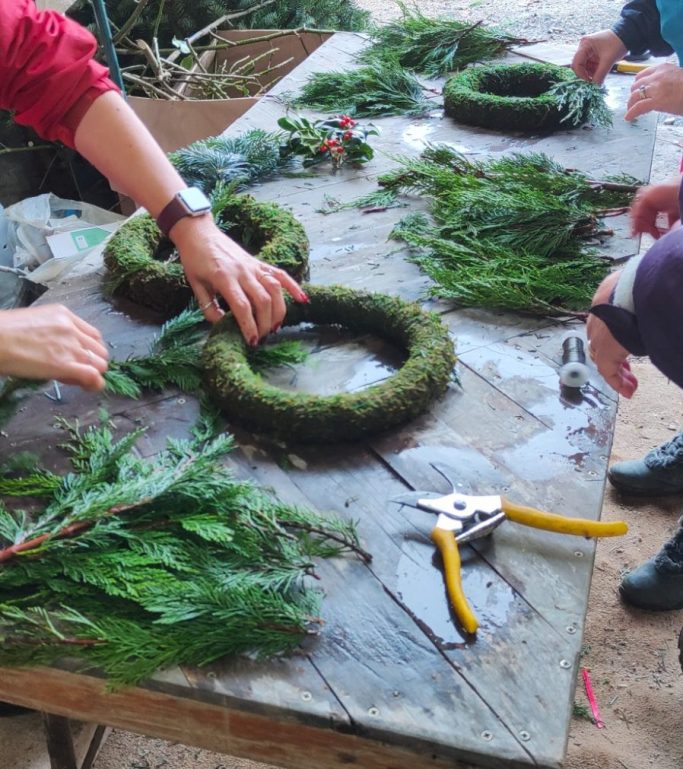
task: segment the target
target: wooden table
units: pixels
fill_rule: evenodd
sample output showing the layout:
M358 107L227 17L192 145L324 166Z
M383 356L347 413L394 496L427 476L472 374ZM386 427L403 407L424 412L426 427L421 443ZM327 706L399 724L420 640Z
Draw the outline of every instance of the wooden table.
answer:
M406 208L364 215L354 209L325 217L316 211L327 195L346 201L374 189L377 174L393 165L392 156L419 152L425 141L447 141L465 152L482 154L529 150L547 152L566 165L604 175L621 171L648 178L655 128L652 117L630 126L621 120L630 78L612 75L608 82L616 116L613 130L585 129L526 139L458 127L437 109L426 119L378 119L377 159L362 170L319 168L311 178L283 178L259 186L253 194L289 206L306 226L312 245L312 281L394 293L439 311L457 341L461 387L455 385L423 418L357 446L284 447L236 430L240 450L231 458L238 472L271 486L285 499L356 519L364 545L375 557L369 566L349 556L319 565L325 592L323 633L297 656L261 663L244 658L203 669L170 670L139 687L107 694L104 681L69 666L37 670L1 670L0 698L57 714L100 723L298 769L453 767L557 767L564 758L594 554L594 542L504 524L491 539L464 548L463 585L482 624L475 641L467 640L452 621L438 559L429 538L433 517L392 501L414 488L448 492L448 484L432 465L445 466L466 493L504 493L514 500L575 516L599 518L616 405L615 396L594 371L589 384L571 398L560 392L558 374L562 328L547 321L474 309L459 310L425 298L429 282L387 236ZM101 297L98 274L50 290L41 301L62 301L102 329L116 358L145 350L156 324L123 304L111 305ZM53 466L65 466L53 447L63 440L53 415L95 422L101 399L67 387L61 404L37 394L7 428L3 450L38 449ZM141 423L150 427L140 446L146 455L157 451L167 436L185 435L197 412L197 403L185 395L165 393L134 403L113 397L107 407L123 432ZM387 375L392 360L367 346L331 344L309 360L319 390L328 385L327 369L356 387ZM294 90L313 71L345 68L364 40L353 34L336 34L280 85L278 91ZM233 135L252 127L273 128L284 107L269 95L228 130ZM613 256L627 256L638 250L623 220L610 247Z

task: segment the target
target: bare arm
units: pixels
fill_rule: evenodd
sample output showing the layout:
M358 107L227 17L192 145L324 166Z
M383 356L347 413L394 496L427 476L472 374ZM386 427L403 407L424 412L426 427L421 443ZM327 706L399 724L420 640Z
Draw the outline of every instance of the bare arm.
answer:
M246 340L253 345L281 324L285 311L282 288L299 301L307 301L306 295L294 280L283 271L269 269L268 274L264 274L263 263L248 253L219 230L208 214L202 217L181 219L171 230L170 236L178 248L188 280L207 319L213 323L223 315L222 310L210 301L221 295L232 311ZM180 189L186 185L149 132L121 97L116 92L108 92L96 99L83 117L75 132L75 148L126 194L140 203L155 217Z

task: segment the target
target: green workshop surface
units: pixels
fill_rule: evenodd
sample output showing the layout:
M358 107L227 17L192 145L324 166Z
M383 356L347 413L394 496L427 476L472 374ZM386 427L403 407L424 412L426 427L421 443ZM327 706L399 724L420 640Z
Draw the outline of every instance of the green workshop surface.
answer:
M426 299L429 281L388 236L394 222L421 205L364 214L354 209L327 216L318 212L328 195L344 202L374 190L376 176L394 165L393 156L419 153L425 142L445 142L474 158L514 151L546 152L563 164L600 177L623 172L648 179L655 131L653 116L629 126L622 119L631 77L611 74L607 81L615 128L577 130L528 139L461 127L443 116L436 93L433 113L424 119L394 118L376 120L382 135L372 140L377 157L364 169L319 167L312 177L279 179L251 190L258 198L288 206L305 226L312 244L311 281L396 294L440 313L457 343L461 387L454 384L428 414L401 428L354 446L285 447L235 429L239 447L231 459L237 473L272 487L282 498L323 511L332 510L357 521L362 544L375 557L369 566L351 556L319 564L325 626L297 655L268 662L239 659L201 669L171 669L138 687L107 693L105 680L70 666L37 670L3 669L0 673L0 699L76 719L123 728L295 769L411 769L418 767L558 767L564 759L594 555L594 542L505 523L490 538L462 548L464 588L482 625L474 641L463 636L450 613L439 560L429 536L435 517L394 501L414 488L446 493L451 488L434 466L444 467L463 493L504 494L513 501L576 517L599 518L616 406L615 396L593 369L589 384L571 396L560 392L558 377L563 327L548 321L480 310L460 310ZM110 303L102 297L99 273L50 290L40 302L63 302L102 330L116 358L144 352L159 325L124 302ZM377 345L321 340L297 377L286 371L280 383L325 392L363 386L389 375L393 357ZM7 427L1 441L3 453L30 448L64 469L57 447L64 435L53 423L58 414L85 424L97 421L102 398L65 386L61 403L37 393ZM193 397L165 392L134 402L112 397L106 405L121 432L143 425L149 428L140 445L146 455L159 450L167 436L185 436L199 411ZM297 89L311 72L349 67L364 38L353 34L336 34L227 131L231 135L256 127L272 130L284 109L276 94ZM610 258L624 258L638 251L625 218L610 221L617 231L608 248ZM533 56L567 64L568 53L535 46Z

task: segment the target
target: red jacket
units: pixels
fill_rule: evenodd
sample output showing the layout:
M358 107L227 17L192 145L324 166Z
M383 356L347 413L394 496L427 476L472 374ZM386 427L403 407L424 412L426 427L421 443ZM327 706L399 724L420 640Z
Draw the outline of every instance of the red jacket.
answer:
M108 70L92 59L97 47L95 39L86 29L55 11L37 11L33 0L0 0L0 108L13 111L16 122L30 126L43 137L51 141L58 140L72 147L74 133L81 119L94 100L104 92L119 89L108 77Z

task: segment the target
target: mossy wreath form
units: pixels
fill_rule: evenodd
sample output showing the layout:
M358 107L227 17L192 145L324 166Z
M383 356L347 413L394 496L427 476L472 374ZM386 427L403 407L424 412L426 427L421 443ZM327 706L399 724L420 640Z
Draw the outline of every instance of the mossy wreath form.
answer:
M248 428L289 441L307 443L332 443L355 440L401 424L426 411L430 403L446 391L456 360L453 343L446 328L437 315L425 312L417 305L386 295L361 292L341 287L305 286L311 300L308 305L289 302L284 325L306 323L342 326L353 331L376 334L407 352L407 358L402 367L386 380L362 390L326 396L286 391L270 385L250 368L244 340L231 316L227 316L214 326L203 351L203 367L206 387L212 399L230 419Z
M104 252L104 261L109 273L107 281L110 290L170 317L186 308L192 295L179 260L169 258L175 251L170 240L163 236L156 223L149 215L145 214L133 218L121 227L109 242ZM287 211L276 204L256 201L251 195L235 195L229 199L217 218L226 233L263 261L283 269L299 282L308 278L309 243L303 226Z
M567 121L569 111L550 90L554 85L575 80L576 76L570 68L547 63L524 63L507 65L503 64L470 68L450 78L443 88L445 112L459 122L480 127L509 132L546 132L563 128L571 128L574 124Z

